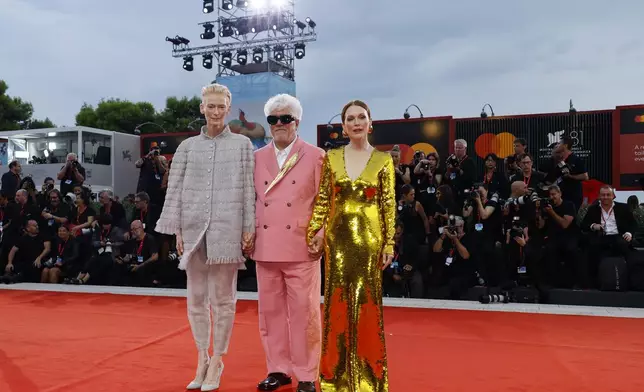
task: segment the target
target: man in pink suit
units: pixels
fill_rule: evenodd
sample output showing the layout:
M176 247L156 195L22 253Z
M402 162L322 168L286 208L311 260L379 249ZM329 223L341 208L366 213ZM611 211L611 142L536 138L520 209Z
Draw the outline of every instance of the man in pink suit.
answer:
M256 235L252 258L256 263L258 284L260 333L267 360L268 376L258 384L258 390L271 391L292 383L291 374L298 380L297 392L316 392L315 381L318 377L321 342L321 327L320 308L321 282L320 253L310 254L306 239L306 231L311 215L320 180L324 151L302 140L296 135L302 114L302 107L296 98L286 94L280 94L270 99L265 106L265 112L273 138L273 142L255 152L254 180L256 187Z

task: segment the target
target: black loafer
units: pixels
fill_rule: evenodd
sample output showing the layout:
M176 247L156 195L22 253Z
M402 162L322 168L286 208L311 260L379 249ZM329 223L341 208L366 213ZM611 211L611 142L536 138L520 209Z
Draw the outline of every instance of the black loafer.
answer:
M315 382L304 382L300 381L298 384L296 392L316 392Z
M257 389L263 391L274 391L282 386L287 385L291 385L292 381L291 377L283 373L270 373L267 378L263 380L258 384Z

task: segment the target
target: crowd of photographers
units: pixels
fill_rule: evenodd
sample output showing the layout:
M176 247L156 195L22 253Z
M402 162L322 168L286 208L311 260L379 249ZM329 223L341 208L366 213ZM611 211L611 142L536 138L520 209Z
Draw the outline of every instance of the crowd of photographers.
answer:
M474 162L467 154L467 144L463 139L454 141L454 153L442 162L437 153L416 152L410 165L401 164L399 147L390 151L396 167L396 191L398 215L394 263L384 273L383 288L385 296L462 298L469 288L477 286L507 290L518 287L531 287L544 291L549 288L602 289L600 265L605 257L629 258L636 244L644 244L644 211L633 195L628 204L614 203L614 191L608 186L600 188L597 202L588 205L583 199L582 182L589 178L582 160L571 151L572 141L564 137L553 149L551 159L537 170L524 139L514 141L515 153L502 161L493 154L486 155L483 173L478 173ZM9 283L22 281L50 283L185 287L185 275L177 269L178 258L175 251L174 238L156 233L154 229L164 197L170 163L160 158L157 146L152 146L150 152L135 163L141 170L136 194L120 200L109 191L100 191L96 201L85 183L85 170L72 153L57 176L62 192L54 188L54 178L46 178L39 192L30 177L20 178L21 164L13 161L3 176L0 197L0 282ZM240 290L256 290L252 263L249 259L247 273L240 275Z
M637 200L631 206L614 202L614 191L608 185L601 188L597 201L589 205L584 201L582 183L589 178L583 160L572 152L572 141L565 137L553 147L551 159L537 169L524 139L514 140L515 153L502 161L494 154L487 154L483 172L478 173L474 162L467 154L467 143L463 140L454 141L454 153L442 162L436 153L416 152L410 165L400 164L400 150L396 145L391 152L396 166L396 190L398 202L398 217L395 260L384 276L383 288L386 296L462 298L472 286L484 286L505 291L520 287L532 287L537 297L550 288L603 289L605 279L599 267L605 257L628 259L641 238L642 216Z

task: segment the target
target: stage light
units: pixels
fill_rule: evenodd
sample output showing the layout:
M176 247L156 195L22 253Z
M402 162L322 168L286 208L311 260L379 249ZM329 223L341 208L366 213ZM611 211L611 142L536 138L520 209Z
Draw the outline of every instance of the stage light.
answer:
M487 118L488 116L487 112L485 111L486 107L489 107L491 113L490 116L494 117L495 115L492 107L490 104L486 103L483 107L480 116L482 119Z
M232 53L228 51L227 52L223 52L221 56L221 64L227 67L228 67L231 65L232 61Z
M200 35L201 39L211 39L215 38L216 35L215 34L213 31L214 27L214 25L210 23L205 23L203 26L205 30L204 33L203 33Z
M207 55L203 55L203 59L202 62L203 67L207 69L211 69L213 64L213 55L211 54L205 54Z
M242 18L237 20L236 25L236 29L238 34L240 35L244 35L248 33L250 31L248 19L244 18Z
M304 30L306 28L306 24L296 19L292 22L301 30Z
M294 46L295 48L295 56L297 59L301 59L305 57L305 44L301 43L299 43Z
M222 0L222 9L227 10L232 10L233 8L233 1L231 0Z
M315 29L316 25L316 23L309 17L308 16L305 20L312 29Z
M176 38L173 38L167 37L164 39L168 42L170 42L174 45L180 45L181 43L181 41Z
M241 65L245 65L247 62L247 57L248 53L247 50L243 49L244 50L239 50L237 54L237 63Z
M263 51L261 48L257 48L253 50L253 59L254 63L258 64L263 62Z
M184 59L183 69L187 71L193 71L194 67L193 66L193 57L191 56L185 56Z
M275 46L274 51L274 58L279 61L283 60L284 58L284 47L281 45L277 45L279 46Z
M175 40L179 42L179 44L188 45L190 42L191 41L183 37L177 35L176 37L175 35Z
M212 13L214 10L214 0L204 0L203 3L203 13L207 14L208 13Z
M569 104L569 113L571 114L575 114L577 111L573 105L572 99L570 99Z
M249 4L250 3L246 0L237 0L236 4L237 8L247 8Z
M423 114L419 107L417 105L413 104L412 104L406 108L403 117L405 118L403 119L408 119L411 117L409 113L409 109L413 107L415 107L418 111L421 119L422 117L423 119Z
M225 24L224 23L219 33L220 36L223 37L232 37L235 33L235 29L228 23Z

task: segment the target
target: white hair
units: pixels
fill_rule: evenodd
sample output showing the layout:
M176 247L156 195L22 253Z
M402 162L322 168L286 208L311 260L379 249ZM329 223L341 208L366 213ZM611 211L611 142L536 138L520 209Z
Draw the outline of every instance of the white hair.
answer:
M289 110L291 115L297 119L301 121L302 117L303 110L300 101L296 98L288 94L279 94L272 97L266 102L264 109L265 116L269 116L272 112L280 110Z
M106 189L99 192L99 196L100 198L103 194L107 194L108 198L111 200L115 199L114 198L114 195L112 191L108 189Z
M67 154L67 159L69 160L71 158L77 159L78 157L76 153L71 153Z
M463 139L458 139L454 141L454 145L461 144L466 148L467 148L467 142Z
M220 94L225 96L228 100L228 105L230 106L232 102L232 95L230 91L227 86L215 83L207 85L202 88L202 100L207 95L216 94Z

